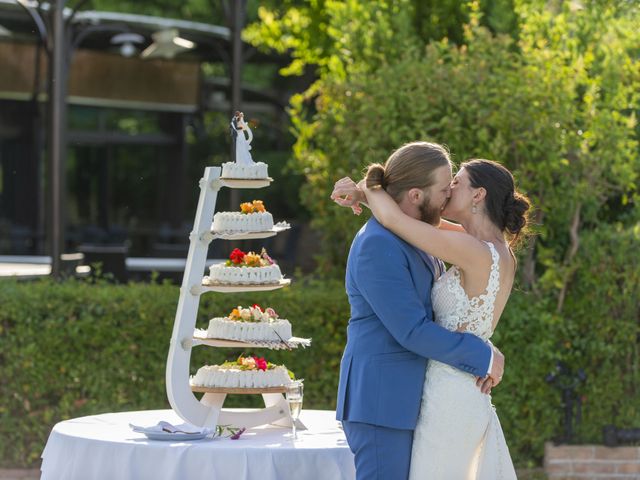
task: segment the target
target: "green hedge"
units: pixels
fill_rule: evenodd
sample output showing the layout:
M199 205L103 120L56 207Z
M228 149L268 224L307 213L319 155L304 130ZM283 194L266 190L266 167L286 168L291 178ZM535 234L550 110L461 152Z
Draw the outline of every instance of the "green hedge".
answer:
M0 387L0 467L36 466L51 427L59 420L110 411L168 408L164 382L165 365L179 291L177 286L152 284L115 285L71 280L59 283L48 280L33 282L0 281ZM584 397L583 420L576 439L581 442L600 442L602 426L613 423L621 427L640 426L639 351L640 256L631 254L640 242L640 228L621 230L604 230L586 235L577 257L577 268L562 315L555 313L555 298L515 290L493 340L506 356L505 380L492 394L516 465L529 468L541 462L544 443L560 433L562 416L560 394L544 381L559 360L574 368L584 368L589 378L578 392ZM340 359L344 345L349 309L342 281L299 280L289 288L269 293L228 295L207 294L202 297L197 325L205 329L209 317L227 312L236 304L258 303L271 306L293 322L295 335L314 338L309 350L256 352L277 363L284 363L306 381L305 404L306 408L334 409ZM239 355L242 351L196 347L192 356L192 372L204 363L216 363ZM229 406L258 405L255 397L231 396Z

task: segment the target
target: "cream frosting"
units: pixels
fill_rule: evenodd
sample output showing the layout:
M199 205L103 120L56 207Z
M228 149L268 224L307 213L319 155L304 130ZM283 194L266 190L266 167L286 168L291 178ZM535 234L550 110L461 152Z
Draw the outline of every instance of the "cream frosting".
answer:
M271 284L278 283L282 278L282 274L278 265L276 264L258 267L246 267L227 266L224 263L211 265L210 269L209 282L213 283L228 284L233 285L238 284L242 285L265 284Z
M226 388L261 388L282 386L291 383L291 379L285 366L278 366L272 369L264 371L260 370L243 370L233 367L225 367L217 365L202 366L193 377L190 378L190 385L213 388L217 387Z
M250 165L240 165L234 162L227 162L222 164L222 178L237 179L264 179L268 178L268 165L262 162L258 162Z
M274 225L272 213L266 212L258 212L247 214L236 212L219 212L214 215L212 230L216 232L262 232L272 230Z
M207 335L208 338L226 339L242 341L270 341L287 340L292 337L292 328L290 322L285 319L279 319L261 322L249 322L233 320L226 318L214 318L210 320Z

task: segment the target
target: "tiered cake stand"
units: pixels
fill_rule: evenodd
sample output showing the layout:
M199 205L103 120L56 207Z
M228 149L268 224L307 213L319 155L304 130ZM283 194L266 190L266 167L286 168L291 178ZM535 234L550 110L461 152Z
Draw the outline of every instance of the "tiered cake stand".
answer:
M199 345L222 348L294 348L308 344L308 340L294 338L281 342L240 342L229 340L207 339L202 332L195 329L200 296L208 291L221 293L267 291L281 288L290 284L290 280L284 279L277 284L265 285L203 285L203 278L209 243L215 239L231 240L269 238L283 230L275 227L272 231L242 234L221 234L210 231L218 193L222 187L245 189L263 188L270 185L272 179L254 180L220 179L221 167L207 167L200 182L200 193L193 230L190 234L190 245L174 325L166 367L166 383L168 399L174 411L187 422L204 427L214 427L218 424L249 428L270 423L289 428L293 424L288 405L283 395L286 387L258 388L218 388L192 387L189 382L189 367L192 348ZM228 394L261 394L266 406L261 409L237 411L225 411L222 407L225 399ZM204 393L201 399L197 399L194 393ZM297 421L297 428L304 429L304 425Z

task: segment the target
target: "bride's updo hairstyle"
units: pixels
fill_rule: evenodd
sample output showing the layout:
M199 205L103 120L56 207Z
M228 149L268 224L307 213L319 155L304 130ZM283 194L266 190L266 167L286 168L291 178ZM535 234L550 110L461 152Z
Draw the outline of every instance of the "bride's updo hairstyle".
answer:
M402 194L412 188L426 189L435 183L435 170L442 166L451 166L449 154L443 146L427 142L413 142L404 145L393 152L386 161L384 165L377 163L369 166L365 176L367 188L382 188L398 202L402 201Z
M485 201L485 208L490 220L503 231L511 235L511 245L515 244L522 232L526 233L530 203L527 197L516 190L513 176L509 170L497 162L481 159L473 159L460 165L468 174L470 185L474 188L484 188L486 192Z

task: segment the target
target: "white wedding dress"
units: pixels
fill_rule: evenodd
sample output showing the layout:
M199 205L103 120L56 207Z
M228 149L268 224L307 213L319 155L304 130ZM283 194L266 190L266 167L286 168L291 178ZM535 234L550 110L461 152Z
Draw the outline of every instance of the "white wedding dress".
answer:
M414 435L409 480L506 480L517 479L504 436L490 396L482 393L476 385L476 377L434 360L429 360L424 387L420 414ZM432 299L436 323L452 331L462 328L486 340L492 336L494 304L499 287L499 255L492 243L487 242L492 256L492 265L487 288L483 295L469 299L462 287L458 267L452 267L433 284Z

